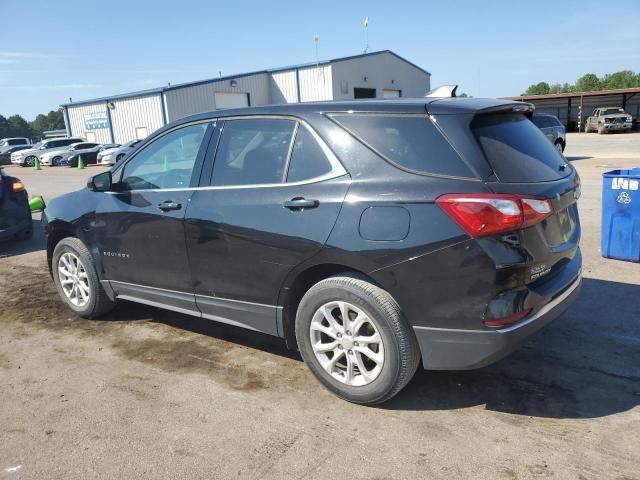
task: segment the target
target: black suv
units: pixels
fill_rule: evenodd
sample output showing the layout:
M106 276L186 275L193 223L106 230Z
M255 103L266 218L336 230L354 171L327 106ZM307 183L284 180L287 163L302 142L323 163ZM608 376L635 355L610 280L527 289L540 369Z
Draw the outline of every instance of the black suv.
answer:
M45 211L49 266L62 299L81 317L96 317L110 310L118 299L135 301L282 337L291 348L298 348L310 370L329 390L352 402L375 405L392 397L410 381L420 361L426 369L473 369L489 364L511 352L522 340L560 315L577 295L581 282L580 229L576 202L580 191L578 175L530 120L533 107L524 103L485 99L427 98L281 105L211 112L182 119L155 132L128 158L90 179L86 189L54 199Z

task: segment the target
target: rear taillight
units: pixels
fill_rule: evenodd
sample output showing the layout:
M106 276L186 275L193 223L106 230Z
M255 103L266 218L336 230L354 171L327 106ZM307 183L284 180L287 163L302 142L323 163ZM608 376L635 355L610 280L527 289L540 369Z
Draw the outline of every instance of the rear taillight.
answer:
M509 232L535 225L552 214L552 207L548 200L529 197L525 197L509 194L480 194L446 194L439 197L435 202L468 234L474 238L495 234Z
M12 186L12 191L15 193L21 192L25 191L25 187L23 183L22 182L18 180L14 180Z

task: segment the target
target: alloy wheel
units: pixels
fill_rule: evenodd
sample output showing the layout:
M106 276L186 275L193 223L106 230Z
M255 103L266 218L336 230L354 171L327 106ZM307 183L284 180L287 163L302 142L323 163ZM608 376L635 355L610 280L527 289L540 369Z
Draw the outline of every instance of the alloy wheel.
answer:
M58 273L61 287L68 300L75 306L81 308L87 305L90 299L90 290L89 279L85 267L77 256L69 251L60 256L58 263Z
M310 337L312 348L316 358L324 370L334 378L342 383L352 386L362 386L370 384L378 377L384 367L384 345L377 326L370 316L361 309L347 302L335 301L324 304L315 312L310 325Z

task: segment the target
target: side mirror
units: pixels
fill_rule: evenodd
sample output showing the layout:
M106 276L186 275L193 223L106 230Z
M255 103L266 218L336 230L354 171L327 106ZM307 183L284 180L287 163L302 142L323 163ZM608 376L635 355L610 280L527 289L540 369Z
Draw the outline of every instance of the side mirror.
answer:
M87 183L87 188L91 191L99 192L103 192L110 191L112 187L112 177L110 171L107 171L96 175L90 178Z

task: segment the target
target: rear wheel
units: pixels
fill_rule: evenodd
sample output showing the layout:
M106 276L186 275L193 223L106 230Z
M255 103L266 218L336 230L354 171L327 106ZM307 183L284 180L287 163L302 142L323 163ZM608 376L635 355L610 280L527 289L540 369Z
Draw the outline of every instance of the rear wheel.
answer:
M52 268L55 285L61 297L70 309L82 318L95 318L111 310L116 303L110 300L99 281L91 254L80 239L72 237L67 237L60 241L55 247L52 259Z
M402 314L398 305L389 293L357 275L340 275L323 280L312 287L301 300L296 317L296 336L299 349L306 364L317 379L334 394L351 402L369 405L385 402L394 396L411 380L418 366L420 355L414 333Z

